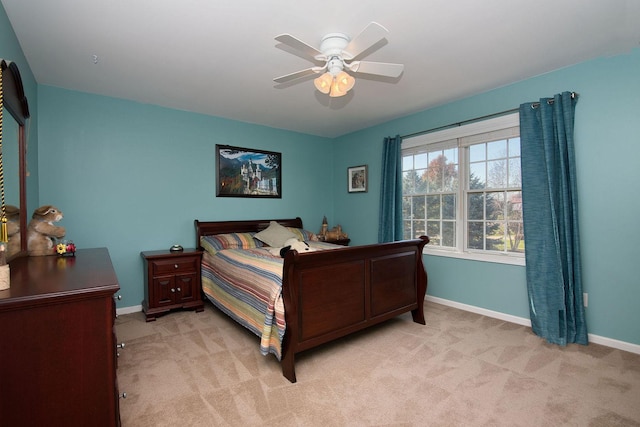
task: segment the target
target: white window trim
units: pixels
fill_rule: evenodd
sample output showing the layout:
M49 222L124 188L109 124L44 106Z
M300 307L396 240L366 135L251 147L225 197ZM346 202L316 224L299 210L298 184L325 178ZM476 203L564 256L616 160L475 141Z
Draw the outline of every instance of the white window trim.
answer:
M512 127L519 126L519 112L518 112L455 127L415 136L402 141L402 150L438 143L442 141L468 137L475 134L485 133ZM524 255L506 255L508 254L468 251L462 251L457 249L467 247L462 240L466 238L463 233L457 232L456 249L437 248L426 245L423 250L423 254L461 259L523 266L526 265ZM458 203L458 218L465 218L464 211L464 203ZM459 164L466 160L464 150L459 153ZM467 185L461 180L460 185Z

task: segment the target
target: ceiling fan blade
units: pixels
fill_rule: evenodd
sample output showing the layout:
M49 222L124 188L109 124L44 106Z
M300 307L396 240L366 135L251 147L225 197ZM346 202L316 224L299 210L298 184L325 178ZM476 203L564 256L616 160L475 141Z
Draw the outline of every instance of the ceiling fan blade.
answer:
M350 70L356 73L360 73L378 75L396 78L400 76L404 69L404 65L402 64L389 63L366 61L355 61L347 66Z
M304 42L289 34L285 33L275 37L275 40L297 50L314 59L325 60L326 58L322 52Z
M386 37L388 30L381 25L375 22L371 22L360 34L353 38L343 51L344 52L349 54L351 59L355 58L374 45Z
M306 69L278 77L273 79L277 83L285 83L293 80L311 75L316 74L324 70L327 67L312 67L307 69Z

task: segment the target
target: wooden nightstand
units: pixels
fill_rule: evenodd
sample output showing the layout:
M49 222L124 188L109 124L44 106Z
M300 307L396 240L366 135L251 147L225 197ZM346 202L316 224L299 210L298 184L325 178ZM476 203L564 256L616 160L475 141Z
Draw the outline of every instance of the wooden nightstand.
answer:
M326 240L325 241L326 243L330 243L339 245L348 246L350 241L351 240L347 238L345 239Z
M181 252L171 252L167 250L140 252L144 261L145 281L145 298L142 305L147 321L154 321L158 315L163 314L173 309L182 308L195 309L197 313L203 311L204 305L201 296L201 280L200 271L202 251L194 249L185 249Z

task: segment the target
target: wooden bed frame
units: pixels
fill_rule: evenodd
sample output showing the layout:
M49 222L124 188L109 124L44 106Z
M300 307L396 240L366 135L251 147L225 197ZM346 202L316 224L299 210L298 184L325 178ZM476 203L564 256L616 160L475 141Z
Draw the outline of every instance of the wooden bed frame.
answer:
M411 311L414 322L425 324L423 308L427 285L427 276L422 260L422 249L430 240L424 236L419 239L371 245L349 247L301 254L290 250L284 258L282 291L285 310L286 330L282 345L281 363L284 376L293 383L296 379L294 363L296 354L387 320L405 312ZM196 247L200 247L200 236L237 232L256 232L267 228L271 220L258 220L202 222L195 219ZM286 227L303 228L301 218L274 220Z

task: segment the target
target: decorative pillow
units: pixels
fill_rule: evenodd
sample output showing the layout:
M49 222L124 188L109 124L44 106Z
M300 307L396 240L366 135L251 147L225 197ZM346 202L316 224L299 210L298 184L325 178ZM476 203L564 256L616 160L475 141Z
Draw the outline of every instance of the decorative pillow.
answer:
M233 233L204 236L201 237L200 242L201 246L208 252L214 253L219 250L226 249L248 249L265 246L261 241L254 239L255 232L247 232L245 233Z
M254 235L254 238L259 240L268 245L272 247L283 247L285 242L289 239L298 237L286 227L283 226L274 221L271 221L269 226L265 229Z
M305 242L310 241L318 241L316 234L310 231L302 229L297 228L287 227L289 231L290 231L294 234L295 234L299 241Z

